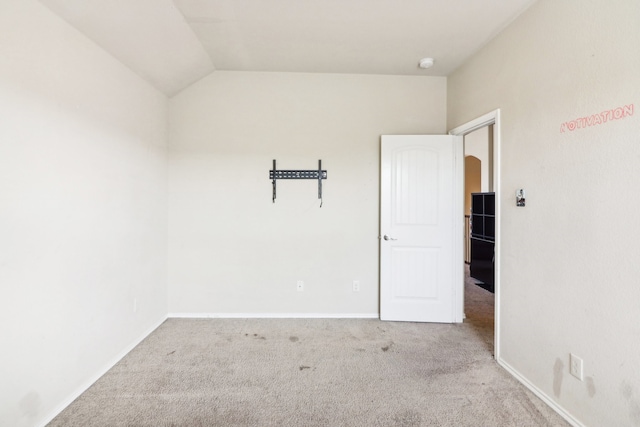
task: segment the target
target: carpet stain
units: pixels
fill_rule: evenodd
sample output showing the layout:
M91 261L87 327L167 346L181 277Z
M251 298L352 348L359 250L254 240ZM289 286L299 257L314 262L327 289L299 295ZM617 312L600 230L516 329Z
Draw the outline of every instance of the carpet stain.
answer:
M167 352L167 356L172 355L177 351L175 350L172 351L168 353Z
M562 383L563 381L564 365L563 361L559 358L557 358L554 367L553 391L556 398L560 398Z
M394 425L400 427L409 427L420 426L422 419L421 414L414 411L407 410L401 413L396 414L394 417Z
M254 338L262 340L266 340L266 337L259 335L255 333L253 335ZM245 334L245 336L248 336L248 334Z
M392 342L387 345L383 347L381 347L381 348L383 352L387 352L393 345L394 343Z
M306 369L312 369L310 368L312 367L308 366L301 365L300 367L299 365L299 370L302 371Z
M292 342L298 342L299 340L299 338L295 336L291 336L290 338L289 336L289 340Z

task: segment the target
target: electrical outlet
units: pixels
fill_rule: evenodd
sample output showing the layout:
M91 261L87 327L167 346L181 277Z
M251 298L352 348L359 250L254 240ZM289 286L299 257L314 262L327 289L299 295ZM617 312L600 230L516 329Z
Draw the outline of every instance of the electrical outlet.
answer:
M297 291L300 292L304 291L304 282L302 280L298 280L297 283Z
M353 287L353 292L359 292L360 290L360 282L358 280L354 280L352 285Z
M583 381L583 360L575 355L571 353L570 354L570 374L577 378L581 381Z

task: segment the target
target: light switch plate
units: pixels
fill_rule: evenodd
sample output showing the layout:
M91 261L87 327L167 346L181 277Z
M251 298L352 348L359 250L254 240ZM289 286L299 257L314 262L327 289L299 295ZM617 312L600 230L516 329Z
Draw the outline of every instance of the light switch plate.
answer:
M516 206L521 207L525 207L525 190L523 189L519 189L517 190L516 191Z

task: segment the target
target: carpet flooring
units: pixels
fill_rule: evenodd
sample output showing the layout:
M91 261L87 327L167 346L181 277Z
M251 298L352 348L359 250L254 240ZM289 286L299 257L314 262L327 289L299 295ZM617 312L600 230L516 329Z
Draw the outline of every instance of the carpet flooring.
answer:
M51 422L48 426L295 426L569 426L566 422L493 361L493 295L473 284L473 279L468 279L465 288L465 310L467 318L463 324L427 324L350 319L169 319Z

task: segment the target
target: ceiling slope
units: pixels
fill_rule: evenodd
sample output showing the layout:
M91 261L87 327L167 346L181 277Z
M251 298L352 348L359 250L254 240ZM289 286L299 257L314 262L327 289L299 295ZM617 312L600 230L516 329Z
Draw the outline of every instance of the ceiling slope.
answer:
M409 75L448 75L528 7L532 4L532 0L249 0L174 0L213 60L218 70L235 70ZM417 66L422 57L435 57L435 66L426 72Z
M213 71L214 67L212 61L200 42L171 0L39 0L46 6L151 84L166 95L171 96Z
M215 69L219 70L446 76L457 68L532 4L534 0L162 0L39 0L45 5L170 97ZM435 65L426 71L417 66L422 57L435 57Z

